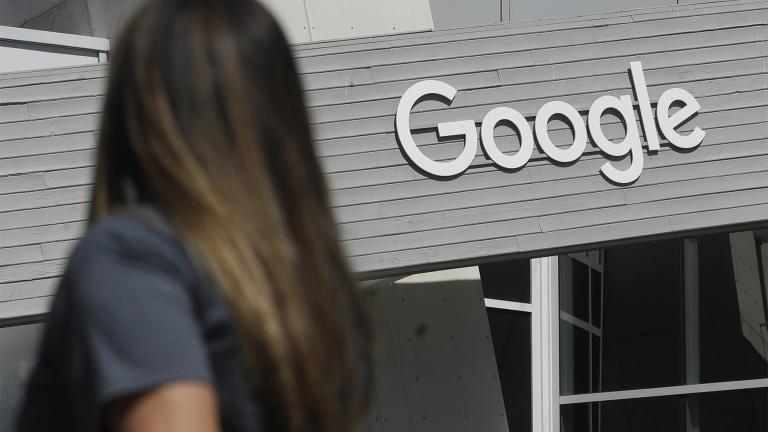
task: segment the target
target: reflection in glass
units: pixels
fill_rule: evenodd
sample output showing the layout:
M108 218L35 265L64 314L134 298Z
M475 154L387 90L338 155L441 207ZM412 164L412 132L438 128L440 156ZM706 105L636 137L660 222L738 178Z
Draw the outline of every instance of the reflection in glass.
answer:
M483 264L479 266L480 275L482 283L484 297L486 298L525 303L531 303L530 282L530 259L519 259L515 260L495 263Z
M560 295L559 299L561 311L584 322L590 322L589 313L590 301L589 269L587 265L574 259L569 259L565 260L561 260L560 267L561 278Z
M601 385L600 381L602 348L602 308L603 296L601 265L601 260L587 260L589 254L585 254L583 262L571 257L560 257L559 262L560 328L559 338L560 344L559 356L560 360L560 390L563 395L586 393L599 391Z
M565 395L703 384L768 378L768 292L765 285L768 272L768 229L757 229L704 235L685 239L670 239L604 248L602 265L585 264L570 256L561 256L559 281L560 297L560 394ZM721 431L766 432L768 413L767 389L710 393L561 406L563 431ZM585 265L588 270L588 318L583 319L583 277Z
M765 281L768 253L766 230L748 230L739 232L711 234L694 238L664 240L611 247L604 250L604 267L589 269L588 318L583 317L583 282L586 265L570 257L560 257L561 321L560 341L561 359L561 395L601 391L611 391L764 378L768 377L768 327L766 323L768 304ZM589 370L580 369L584 351L589 352ZM580 337L574 326L591 333L591 338ZM585 382L577 375L587 373L591 387L578 384Z
M683 384L682 320L683 298L681 291L682 275L682 259L679 240L665 240L654 242L640 243L614 247L605 249L603 325L603 362L602 391L609 391L678 385Z
M766 292L765 275L761 267L765 269L765 237L761 238L752 231L716 234L698 237L700 301L700 366L701 382L711 382L763 378L768 377L768 329L766 325Z
M595 327L600 328L602 321L602 275L597 269L591 269L590 272L590 321Z
M560 320L560 362L561 366L560 381L561 394L577 394L590 392L590 366L589 335L588 331L563 320Z
M532 431L532 423L531 314L527 311L500 309L489 306L486 310L493 345L509 431ZM479 271L482 284L483 294L486 299L500 300L522 304L531 304L531 266L529 258L479 265Z
M531 409L532 405L531 386L531 317L529 313L516 311L487 308L487 312L498 372L510 431L531 431L532 426Z

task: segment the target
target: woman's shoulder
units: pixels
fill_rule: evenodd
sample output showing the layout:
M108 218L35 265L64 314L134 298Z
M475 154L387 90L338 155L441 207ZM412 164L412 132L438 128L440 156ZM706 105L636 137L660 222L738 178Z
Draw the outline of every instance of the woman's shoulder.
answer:
M213 383L215 378L208 364L207 346L201 332L205 325L200 308L208 306L199 302L193 289L195 274L172 230L165 229L150 213L131 211L109 216L91 225L74 250L58 289L47 327L49 347L44 355L64 378L67 392L76 391L80 399L76 402L83 411L78 413L89 422L105 406L112 401L174 381L190 379ZM45 392L47 388L39 387L36 392Z
M74 261L91 258L94 254L133 253L148 254L152 256L167 254L175 255L181 252L177 239L157 210L146 207L124 211L107 216L90 225L83 236L77 244L70 258Z
M156 209L147 207L144 207L118 213L103 218L90 226L72 251L68 266L68 272L88 272L99 271L99 265L108 262L119 262L129 269L137 270L170 272L182 277L190 272L190 263L176 235Z

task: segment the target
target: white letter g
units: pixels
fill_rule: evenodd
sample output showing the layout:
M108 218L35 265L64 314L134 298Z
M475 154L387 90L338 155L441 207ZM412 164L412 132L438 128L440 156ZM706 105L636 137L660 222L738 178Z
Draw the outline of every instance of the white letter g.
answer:
M467 169L476 155L478 143L477 132L474 121L470 120L439 123L437 126L440 137L465 135L465 146L460 155L454 160L443 162L432 160L423 153L414 142L410 129L410 113L417 101L424 96L433 94L444 97L450 104L458 91L455 88L443 82L435 80L425 80L412 85L403 95L398 105L396 116L396 133L402 148L410 160L417 166L427 172L436 176L447 177L458 175Z

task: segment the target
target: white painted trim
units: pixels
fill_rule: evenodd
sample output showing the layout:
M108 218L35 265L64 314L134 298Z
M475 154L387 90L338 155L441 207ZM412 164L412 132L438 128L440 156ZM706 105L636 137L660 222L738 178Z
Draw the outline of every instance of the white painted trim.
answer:
M563 396L560 397L560 404L566 405L593 402L598 402L629 399L704 393L762 388L768 388L768 379L755 379L748 380L721 382L704 384L684 385L654 388L608 392Z
M110 49L109 39L64 33L52 32L22 28L5 26L0 26L0 40L5 40L25 42L53 46L75 48L103 52L108 52Z
M518 311L532 313L532 308L531 304L509 301L488 298L484 298L485 306L489 308L508 310Z
M559 432L560 428L559 373L559 347L558 256L531 259L531 297L532 315L531 319L532 385L532 430L539 432Z

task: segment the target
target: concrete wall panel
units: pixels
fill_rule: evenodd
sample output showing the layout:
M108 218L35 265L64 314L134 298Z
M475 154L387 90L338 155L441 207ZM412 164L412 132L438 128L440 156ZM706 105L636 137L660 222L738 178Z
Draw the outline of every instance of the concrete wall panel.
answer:
M262 0L264 4L276 18L280 23L289 40L294 43L299 43L308 42L311 40L309 27L307 17L305 2L304 0Z
M339 0L332 2L320 0L305 0L307 14L312 40L319 40L338 39L394 33L433 30L432 17L428 0L390 0L385 2L375 1Z
M395 282L378 284L366 290L373 310L374 323L377 333L375 346L376 388L370 415L361 431L431 432L454 431L508 432L507 422L485 308L481 283L477 266L416 275Z

